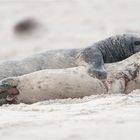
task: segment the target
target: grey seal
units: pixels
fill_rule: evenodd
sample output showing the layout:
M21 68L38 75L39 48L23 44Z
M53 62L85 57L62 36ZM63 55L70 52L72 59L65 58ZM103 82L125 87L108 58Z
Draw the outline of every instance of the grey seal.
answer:
M105 39L85 48L73 49L67 49L51 50L41 53L36 54L26 58L19 60L14 60L6 61L2 63L0 63L0 80L4 78L15 76L18 76L26 74L45 69L55 69L68 68L80 66L85 66L87 70L87 71L92 77L96 77L100 79L105 79L107 75L104 65L104 63L110 63L119 61L123 60L136 53L140 51L140 38L136 36L129 34L121 34L123 35L119 35L108 37L110 38Z
M85 70L85 68L75 67L74 68L60 69L47 69L39 71L16 77L11 77L4 79L0 82L0 87L1 93L5 92L6 94L2 99L1 104L5 104L6 102L11 103L27 103L29 104L41 101L53 99L77 98L81 98L85 96L89 96L95 94L104 94L106 91L103 84L99 79L91 77ZM5 102L3 101L5 98Z

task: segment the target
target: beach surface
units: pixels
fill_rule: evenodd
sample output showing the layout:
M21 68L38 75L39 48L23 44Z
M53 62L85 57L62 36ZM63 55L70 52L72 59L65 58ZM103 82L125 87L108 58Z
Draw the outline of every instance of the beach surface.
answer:
M12 59L19 59L35 53L51 49L66 48L79 48L88 46L99 40L106 38L112 35L124 33L140 34L140 0L61 0L0 0L0 61ZM127 95L118 94L116 95L96 95L85 97L82 99L70 99L52 100L40 102L30 105L25 104L13 105L4 105L0 107L0 140L45 140L43 139L51 140L119 140L140 140L140 90L136 90ZM16 33L14 29L17 24L24 19L32 19L36 20L39 26L31 33L22 35Z

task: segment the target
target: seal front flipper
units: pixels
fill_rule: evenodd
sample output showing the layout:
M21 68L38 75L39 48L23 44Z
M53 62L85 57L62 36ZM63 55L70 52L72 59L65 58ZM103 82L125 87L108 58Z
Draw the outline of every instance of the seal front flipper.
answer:
M82 63L80 62L84 63L79 65L85 65L90 76L95 77L99 79L106 79L107 75L107 73L104 67L104 63L102 53L97 48L93 47L89 47L84 49L80 52L79 56L79 60L81 60L77 62Z

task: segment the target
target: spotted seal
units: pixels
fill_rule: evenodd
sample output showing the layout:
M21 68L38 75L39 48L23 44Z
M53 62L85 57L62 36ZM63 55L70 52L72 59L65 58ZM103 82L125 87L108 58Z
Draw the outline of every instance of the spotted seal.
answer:
M106 39L93 44L93 45L89 46L85 48L75 49L69 49L51 50L41 53L36 54L26 58L19 60L14 60L6 61L2 63L0 63L0 79L1 79L13 76L18 76L45 69L57 69L74 67L81 66L85 66L89 75L94 76L100 79L105 79L107 74L104 65L104 63L110 63L120 61L127 58L133 54L140 51L140 38L136 36L129 34L123 34L121 35L112 36Z
M18 102L16 103L27 103L29 104L41 101L53 99L76 98L81 98L85 96L93 95L94 93L97 94L102 94L106 92L106 90L103 84L99 79L95 78L93 78L86 73L83 69L79 67L74 67L76 68L60 69L48 69L35 72L20 76L16 77L12 77L4 79L0 82L0 95L4 93L5 91L6 95L5 94L4 99L2 97L2 102L1 104ZM3 100L5 99L5 103Z

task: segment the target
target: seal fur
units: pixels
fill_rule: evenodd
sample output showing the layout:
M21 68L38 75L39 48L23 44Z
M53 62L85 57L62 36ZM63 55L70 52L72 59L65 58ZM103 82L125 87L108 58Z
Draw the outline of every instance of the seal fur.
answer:
M20 60L14 60L6 61L2 63L0 63L0 79L1 79L14 76L19 76L37 71L45 69L59 69L75 67L80 66L85 66L85 67L87 71L90 76L99 78L100 79L105 79L107 75L104 65L104 63L110 63L119 61L123 60L136 53L140 51L140 38L136 36L125 34L121 35L119 35L113 36L101 41L97 42L90 46L85 48L75 49L70 49L52 50L37 54L31 56Z

